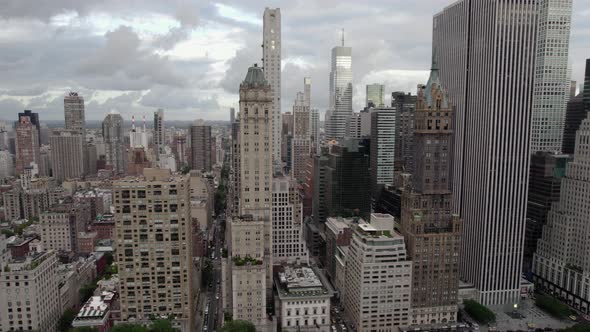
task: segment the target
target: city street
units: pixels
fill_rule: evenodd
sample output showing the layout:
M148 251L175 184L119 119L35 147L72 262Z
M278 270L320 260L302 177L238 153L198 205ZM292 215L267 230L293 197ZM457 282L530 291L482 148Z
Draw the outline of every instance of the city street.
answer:
M220 230L218 221L214 219L209 236L210 242L214 245L209 249L207 259L210 259L212 268L211 280L207 286L206 299L203 315L206 324L203 327L203 331L217 331L223 318L221 312L222 307L221 306L221 262L220 258L222 245L221 244L221 238L224 234L220 234Z

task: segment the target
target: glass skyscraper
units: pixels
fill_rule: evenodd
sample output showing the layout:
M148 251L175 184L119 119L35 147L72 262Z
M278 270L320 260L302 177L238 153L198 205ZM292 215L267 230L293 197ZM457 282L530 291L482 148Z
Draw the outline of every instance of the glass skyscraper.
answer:
M330 77L330 103L327 118L327 126L326 130L328 139L341 139L345 137L347 126L347 122L352 112L352 51L351 47L337 46L332 49L332 59Z

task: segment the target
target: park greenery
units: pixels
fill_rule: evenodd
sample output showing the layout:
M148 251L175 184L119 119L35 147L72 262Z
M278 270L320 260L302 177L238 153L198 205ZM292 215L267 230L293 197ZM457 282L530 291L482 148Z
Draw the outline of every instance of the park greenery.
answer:
M571 309L567 305L552 297L547 295L542 294L538 294L535 300L535 304L540 308L556 318L565 318L572 314Z
M219 331L224 332L256 332L256 328L255 327L251 322L240 320L233 320L225 323L224 327Z
M225 212L226 207L227 187L227 183L229 176L229 168L225 164L221 170L221 174L219 183L215 194L214 203L215 215L218 216Z
M472 318L481 324L487 324L495 321L496 317L494 313L489 309L476 301L472 300L466 300L462 303L464 304L464 309L469 315Z
M233 259L236 266L242 266L247 264L252 265L261 265L263 261L259 260L258 260L249 256L242 257L238 256L233 257Z

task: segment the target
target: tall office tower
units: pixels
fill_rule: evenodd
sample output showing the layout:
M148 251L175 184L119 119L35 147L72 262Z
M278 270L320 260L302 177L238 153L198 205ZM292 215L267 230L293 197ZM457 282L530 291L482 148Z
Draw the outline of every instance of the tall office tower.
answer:
M283 171L289 173L292 165L292 146L293 132L294 118L292 112L286 112L282 114L281 147L281 159L285 166ZM278 172L275 168L275 173L282 173Z
M349 138L360 139L362 136L362 120L361 115L362 113L353 112L350 116L348 121L347 132L346 137Z
M20 175L23 174L25 168L33 164L37 165L37 168L41 166L40 160L39 131L37 125L35 125L29 115L19 115L19 119L15 126L15 139L16 161L16 175ZM32 116L38 116L35 112Z
M263 64L265 77L272 90L272 108L270 111L272 114L272 142L273 162L278 166L281 162L281 146L282 148L281 137L282 126L281 113L281 14L279 8L274 9L266 8L263 15Z
M375 83L366 85L366 102L365 107L381 107L385 106L384 101L384 85Z
M582 92L575 97L569 100L566 111L565 121L562 145L562 152L565 154L573 154L575 145L576 133L584 119L586 119L590 110L589 104L584 101L585 97Z
M230 108L230 125L234 123L235 121L235 108L231 107L233 108Z
M312 169L315 172L312 174L313 180L313 187L312 214L314 223L317 224L324 223L329 215L329 212L327 206L327 196L328 184L327 173L329 160L326 153L321 153L321 152L314 156L312 161L313 165Z
M393 108L376 108L371 113L370 159L372 200L373 204L379 199L379 195L383 187L393 185L394 181L394 170L396 115L397 111Z
M60 183L67 179L72 179L81 178L84 174L84 139L78 130L60 130L58 131L54 131L52 136L50 136L49 141L51 152L51 157L53 173L52 174L55 179Z
M271 139L273 135L272 120L273 94L271 85L266 81L262 69L255 64L248 72L240 87L239 165L240 169L239 217L231 219L230 228L231 241L230 250L232 261L231 268L232 306L234 319L248 320L255 324L258 330L267 330L266 303L270 303L272 292L272 193L273 155ZM249 257L256 261L248 262Z
M125 149L123 144L124 140L123 118L119 112L113 110L104 118L102 125L102 133L105 146L106 164L110 166L115 174L124 174L126 167L126 160Z
M208 172L211 171L212 164L211 160L212 154L211 148L212 150L211 126L205 125L203 120L196 120L190 128L191 152L191 168L194 170L200 170L204 172Z
M80 97L77 92L71 92L66 96L64 98L64 105L65 125L65 129L75 131L79 133L83 137L85 137L85 116L84 99L81 95Z
M320 139L319 135L320 131L319 125L320 127L319 121L320 123L319 116L319 110L317 109L311 109L310 112L310 135L312 142L311 146L312 150L315 154L319 153L320 145Z
M451 155L453 143L453 107L447 99L446 92L440 83L437 66L433 64L427 86L419 85L415 115L414 146L414 156L415 164L412 190L405 190L402 194L402 210L401 219L402 233L406 239L407 253L412 261L422 263L413 265L412 306L412 325L456 322L458 309L459 259L461 240L461 222L458 215L451 213L452 194L450 181L451 163Z
M561 152L566 107L570 92L570 74L568 68L569 45L572 5L572 0L546 0L540 2L538 11L537 47L535 65L531 138L530 147L531 153L539 151Z
M412 262L407 258L404 237L395 231L393 225L393 217L389 216L390 225L386 227L376 224L360 224L355 226L346 259L346 267L345 282L347 286L343 299L346 316L351 320L357 332L380 331L398 331L398 328L410 325L411 306Z
M13 155L8 151L4 150L0 150L0 180L14 175L14 168Z
M331 57L331 61L329 105L329 109L326 114L326 120L327 126L326 135L327 139L343 139L346 134L348 120L353 112L352 109L352 51L351 47L345 47L343 42L342 45L332 48Z
M542 237L538 243L538 247L533 259L533 275L536 285L562 298L568 303L586 313L590 311L590 262L588 254L590 250L590 240L588 236L590 229L588 222L590 215L588 208L590 202L590 198L587 194L590 190L590 119L584 119L577 133L574 159L566 167L566 173L561 182L561 189L559 201L553 204L544 227Z
M303 225L302 206L298 189L297 183L287 176L281 176L273 178L272 199L272 250L273 256L272 260L274 265L295 264L308 264L308 254L303 235Z
M150 317L162 315L175 317L174 322L180 325L181 331L193 331L194 321L193 293L192 280L193 274L190 199L189 176L173 176L168 169L144 169L144 177L127 177L113 183L113 195L116 242L116 260L119 268L121 320L149 321Z
M526 218L525 237L523 267L523 272L527 273L531 271L533 255L537 248L537 241L541 238L543 226L546 224L547 216L553 203L559 200L560 194L561 180L565 174L566 166L571 159L569 155L564 155L554 154L550 152L537 152L531 156L531 162L529 178L528 196Z
M394 170L406 173L411 173L413 169L413 160L414 150L413 141L414 119L417 97L409 93L399 92L392 92L392 99L391 106L396 109L396 122Z
M308 105L308 96L310 88L306 78L304 86L304 90L309 90L304 93L298 92L296 98L293 108L293 138L291 142L291 171L294 178L301 183L305 181L307 162L309 158L311 141L310 134L310 109Z
M584 100L584 102L589 108L590 106L590 58L586 60L585 71L584 82L582 92Z
M447 7L433 18L433 42L434 56L440 66L440 79L455 107L453 166L453 212L459 214L463 220L461 277L478 289L478 299L485 304L502 304L519 299L529 166L530 159L529 148L532 110L538 3L526 0L505 1L493 0L471 4L472 0L460 0Z
M307 108L309 111L311 108L311 78L309 77L304 77L304 104Z
M61 314L59 279L58 269L59 263L55 252L51 251L32 253L23 259L12 258L3 268L3 272L0 276L0 315L2 319L0 330L5 331L55 331Z
M231 216L238 216L240 210L239 206L240 200L240 191L241 193L240 184L241 175L240 166L240 146L239 141L240 133L240 127L239 114L237 121L232 123L232 137L231 156L230 179L231 186L229 186L229 209L231 212Z
M570 86L569 99L574 98L576 96L577 88L577 82L573 80L572 80L570 84Z
M165 137L164 116L164 109L159 109L154 112L154 129L153 140L155 148L156 154L156 159L159 160L159 155L164 153L164 147L166 139Z
M39 114L35 113L30 110L24 110L24 112L18 113L18 115L19 119L24 116L25 116L29 117L31 123L36 126L38 141L39 146L43 145L42 144L41 135L42 137L41 128L41 124L39 118Z

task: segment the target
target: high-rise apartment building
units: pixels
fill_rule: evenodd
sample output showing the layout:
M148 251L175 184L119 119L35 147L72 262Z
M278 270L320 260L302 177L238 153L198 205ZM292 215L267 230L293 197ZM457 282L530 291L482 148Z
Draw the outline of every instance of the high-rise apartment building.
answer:
M164 114L164 109L159 109L154 112L154 127L153 140L156 153L156 157L159 161L159 155L165 153L164 149L165 141L165 137Z
M384 85L375 83L366 85L366 100L365 107L381 107L385 106L384 101Z
M311 145L311 149L315 154L319 153L320 149L320 137L319 110L317 109L311 109L310 114L310 136L312 141Z
M570 160L570 156L538 151L531 156L531 162L529 178L528 197L527 205L523 267L523 272L527 273L531 271L533 255L536 252L538 239L541 239L543 227L546 223L548 213L553 203L558 201L560 196L561 180L565 174L566 166Z
M39 118L39 114L35 113L30 110L24 110L24 112L22 112L18 113L18 119L19 119L24 116L30 117L29 118L31 123L36 126L37 131L37 135L39 143L38 143L40 147L43 143L42 142L41 135L42 137L41 128L41 124Z
M126 167L126 158L124 144L124 137L123 118L119 112L113 110L104 118L102 125L102 133L105 146L106 164L111 167L115 174L124 174Z
M463 220L461 278L474 285L478 292L478 299L485 304L502 304L519 299L528 178L530 157L530 135L535 73L537 23L539 2L524 0L507 1L492 0L483 2L459 0L435 15L433 25L433 56L440 66L440 79L455 107L453 166L453 212L459 214Z
M283 176L273 178L272 199L272 239L273 265L293 264L294 263L299 264L308 263L308 257L307 250L303 236L303 226L302 205L297 185L290 177Z
M49 143L51 151L51 157L53 176L59 183L67 179L72 179L81 178L84 174L84 139L78 130L59 130L53 132L49 139Z
M271 9L266 7L263 16L263 63L265 79L271 87L272 95L272 108L270 111L272 114L272 142L273 162L278 165L281 161L281 132L282 130L281 107L281 17L280 8Z
M377 108L372 110L371 115L370 157L371 183L372 198L374 202L379 199L379 195L383 186L391 186L394 182L394 170L396 119L396 109L392 108Z
M333 48L331 54L331 62L329 104L329 108L326 114L326 139L342 139L346 136L348 119L352 113L352 96L353 92L352 79L352 48L341 45Z
M572 0L545 0L539 2L538 8L537 45L535 64L535 72L532 123L530 147L531 153L538 151L547 151L559 153L561 151L565 117L567 102L569 98L571 81L568 66L569 44L572 7Z
M396 109L396 121L395 144L395 148L394 167L396 171L411 173L413 169L413 161L414 149L413 142L414 120L414 116L417 97L409 93L399 92L392 92L392 97L391 106Z
M590 104L585 103L585 94L581 93L569 100L566 111L564 129L562 144L562 152L565 154L573 154L575 145L576 133L584 119L586 119L590 110ZM590 70L589 65L586 70Z
M85 136L85 116L84 99L81 95L80 97L77 92L71 92L66 96L64 98L64 107L65 125L65 129L74 131L83 137Z
M233 108L230 108L230 125L234 123L235 121L235 108L231 107Z
M362 136L362 113L352 112L348 120L347 132L346 135L347 138L360 139Z
M19 119L15 126L15 132L16 168L16 175L20 175L23 174L25 168L33 164L37 165L37 167L41 167L40 158L39 127L33 123L33 119L37 118L38 123L38 117L37 113L31 113L28 115L19 115Z
M547 218L547 223L543 228L543 232L533 259L533 276L537 284L543 289L555 294L584 313L588 313L590 309L590 261L587 256L590 249L590 242L588 235L590 230L588 222L590 215L588 208L590 201L588 194L590 190L590 119L585 119L577 132L574 159L566 167L566 173L561 182L561 188L559 201L553 204Z
M0 150L0 180L14 175L14 160L13 162L14 156L8 151L4 150Z
M234 319L248 320L254 323L258 330L266 331L269 324L266 313L266 303L271 300L272 290L272 196L273 150L272 142L273 130L272 124L273 114L272 109L274 96L271 85L267 81L261 68L255 65L249 68L246 77L240 86L239 171L239 214L230 221L230 248L231 300Z
M174 318L174 322L184 331L194 331L193 287L192 282L193 271L189 177L172 175L168 169L144 169L144 177L129 177L113 182L113 201L115 210L116 260L119 268L121 320L149 321L150 317L164 315Z
M350 319L357 332L378 331L397 331L401 327L408 326L410 322L411 310L412 262L407 258L404 237L393 230L393 218L391 217L388 227L366 223L355 225L346 260L346 266L345 283L347 287L344 293L343 301L346 317Z
M197 120L190 128L191 152L191 168L194 170L200 170L204 172L208 172L211 171L212 163L212 149L211 126L205 125L203 120Z
M451 167L451 155L453 143L453 107L448 100L446 92L440 83L437 65L433 64L427 86L418 86L418 92L415 116L414 141L414 166L412 190L405 190L402 194L402 205L401 224L407 247L407 254L412 261L421 263L413 265L412 304L412 325L455 322L457 318L458 307L459 259L461 240L461 223L458 215L451 213L452 194L450 181Z
M44 249L59 252L70 252L77 253L78 249L77 244L79 232L85 232L91 221L90 210L90 205L79 202L75 203L71 202L66 202L59 204L55 204L39 215L39 224L41 239Z
M23 260L13 259L3 267L3 271L0 275L0 317L0 331L55 331L61 314L59 281L57 272L58 261L54 250L37 253L32 253Z

